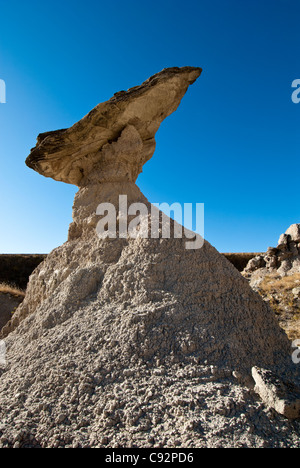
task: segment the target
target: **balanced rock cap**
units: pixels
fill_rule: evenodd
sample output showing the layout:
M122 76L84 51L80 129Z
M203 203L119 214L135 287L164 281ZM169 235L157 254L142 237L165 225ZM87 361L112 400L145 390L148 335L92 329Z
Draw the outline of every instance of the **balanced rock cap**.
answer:
M191 84L200 76L202 69L194 67L175 67L165 69L151 77L139 86L117 93L109 100L96 106L91 112L70 128L44 133L38 136L36 147L32 149L26 161L27 165L42 175L77 186L85 185L86 178L96 169L97 174L106 173L109 165L109 175L98 181L130 180L134 182L141 171L143 166L152 156L155 150L155 135L162 121L177 109L182 98ZM120 138L122 140L114 150L113 146ZM112 171L112 165L119 167L117 172ZM126 148L125 152L120 151L120 147ZM108 144L111 150L106 151Z

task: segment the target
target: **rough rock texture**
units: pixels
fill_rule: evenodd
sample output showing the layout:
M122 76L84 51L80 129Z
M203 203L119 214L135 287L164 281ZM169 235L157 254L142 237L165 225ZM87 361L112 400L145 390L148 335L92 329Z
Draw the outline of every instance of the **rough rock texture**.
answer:
M280 276L291 275L300 272L300 224L294 224L289 227L285 233L280 236L277 247L276 248L270 247L266 253L266 254L259 255L250 260L243 272L243 275L250 280L252 286L257 286L262 279L267 275L272 275L275 273Z
M207 242L198 250L186 250L186 239L166 239L136 238L100 239L96 234L96 207L102 201L118 204L118 194L127 194L129 203L141 201L150 206L133 181L140 167L133 171L133 161L148 159L153 149L153 130L143 137L144 119L139 112L145 108L149 114L146 128L158 128L161 112L165 116L176 109L182 96L200 70L187 68L164 71L127 93L123 92L97 108L76 127L40 138L36 149L31 154L30 164L42 173L81 185L75 200L68 242L50 253L31 275L25 300L4 332L7 354L7 364L0 379L0 447L247 447L300 447L299 421L291 421L264 406L255 394L251 370L253 366L277 372L281 378L297 381L298 369L291 359L291 344L279 326L271 310L234 267ZM107 133L102 137L102 127L122 122L112 137L113 141L107 143ZM94 170L79 174L83 159L88 159L91 150ZM85 148L91 132L95 147ZM96 146L101 147L102 156L93 158L97 153ZM116 120L107 120L112 108ZM106 119L96 119L107 109ZM122 147L127 158L123 166ZM121 177L115 177L120 167ZM147 152L142 151L146 141Z
M185 250L184 239L128 239L100 240L95 236L81 241L73 240L54 250L31 276L25 299L11 323L15 325L19 317L21 324L17 330L18 336L25 327L29 335L42 336L45 330L52 329L69 320L77 309L96 307L101 320L108 314L111 318L114 339L126 355L126 349L137 357L148 359L164 358L171 353L178 353L182 357L190 354L197 355L202 363L208 359L211 365L229 365L233 368L250 372L253 364L272 367L282 366L290 361L290 344L271 311L230 263L206 242L203 248L195 251ZM29 319L23 323L22 319L29 314ZM3 332L10 331L7 326Z

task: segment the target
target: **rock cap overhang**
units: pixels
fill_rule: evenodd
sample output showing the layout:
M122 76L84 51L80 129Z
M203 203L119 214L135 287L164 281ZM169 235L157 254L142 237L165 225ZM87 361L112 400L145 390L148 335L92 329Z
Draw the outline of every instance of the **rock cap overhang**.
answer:
M102 171L101 162L103 155L102 148L106 145L117 142L125 128L131 129L132 134L136 130L135 140L139 140L139 152L135 151L135 170L133 171L135 180L142 170L142 166L151 158L155 150L155 135L162 121L177 109L182 98L190 85L194 83L203 70L197 67L173 67L165 69L149 78L143 83L126 91L117 92L111 99L98 105L79 121L69 128L40 134L37 139L37 145L32 150L26 161L27 166L47 177L51 177L55 180L79 186L88 174L92 172L95 166Z

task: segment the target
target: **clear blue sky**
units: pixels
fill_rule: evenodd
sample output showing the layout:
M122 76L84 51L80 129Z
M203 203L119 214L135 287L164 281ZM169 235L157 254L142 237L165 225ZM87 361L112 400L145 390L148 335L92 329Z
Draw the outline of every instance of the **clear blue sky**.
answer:
M269 245L276 245L277 239L292 223L300 222L299 187L300 123L300 105L291 102L292 81L300 78L300 0L164 0L56 1L11 1L1 1L0 54L0 79L6 80L7 104L0 104L0 153L1 161L0 184L0 253L46 253L65 241L71 217L73 198L77 188L45 178L26 167L24 162L39 133L68 127L80 119L97 104L108 99L116 92L139 84L161 69L172 66L201 66L204 73L189 90L176 113L164 121L157 135L157 150L138 179L139 186L151 202L205 202L205 237L221 252L264 251Z

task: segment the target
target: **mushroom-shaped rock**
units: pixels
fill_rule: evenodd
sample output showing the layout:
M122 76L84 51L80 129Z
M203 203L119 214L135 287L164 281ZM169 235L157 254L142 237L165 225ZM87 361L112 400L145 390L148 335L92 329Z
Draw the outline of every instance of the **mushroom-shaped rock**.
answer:
M137 376L138 385L152 377L149 369L158 370L162 382L158 387L158 398L165 399L168 378L174 382L175 389L186 387L191 394L195 386L195 376L212 386L212 392L216 393L221 382L230 378L233 370L247 376L254 366L280 373L283 368L292 375L296 372L290 356L290 342L279 326L274 313L252 289L232 264L205 240L200 248L187 249L185 239L174 236L163 236L163 229L157 229L154 236L130 236L122 233L123 215L118 195L126 195L129 202L146 209L142 219L151 222L152 208L135 183L137 176L154 151L154 136L162 120L176 109L187 88L199 75L201 70L194 68L173 68L159 73L139 87L118 94L108 102L100 105L80 122L68 130L47 134L39 138L37 147L29 157L28 163L42 174L79 185L73 209L73 221L69 233L69 241L51 252L31 275L24 300L0 335L8 338L9 368L5 378L5 389L16 375L22 377L29 364L31 373L47 364L55 373L45 371L44 399L57 387L56 375L69 374L59 394L69 395L75 368L78 382L85 382L87 374L107 383L103 387L103 402L109 401L114 382L123 382L126 375ZM99 224L106 222L102 209L106 209L108 203L114 207L113 220L120 225L118 234L109 238L97 236ZM0 392L0 408L13 406L4 391ZM51 408L51 415L62 414L55 396ZM32 354L20 361L20 352L25 346ZM187 385L182 383L182 369L187 369ZM126 435L123 440L128 436L127 422L121 421ZM15 362L11 361L11 348L15 348ZM195 420L199 415L199 403L197 413L187 416ZM27 399L34 401L34 387ZM239 404L240 390L236 399L231 406ZM89 413L96 414L94 406L89 406ZM61 352L53 352L53 342ZM128 207L128 220L133 213ZM21 414L26 425L28 417ZM72 360L72 367L64 366ZM112 379L111 364L115 372ZM44 425L37 419L40 428ZM15 431L12 420L11 431Z
M153 155L155 148L155 135L160 125L164 119L176 110L188 88L200 75L202 70L194 67L167 68L148 79L141 85L115 94L109 101L101 103L81 120L68 129L39 134L36 146L26 160L28 166L43 175L61 181L79 186L85 186L91 183L126 181L135 182L144 165Z

